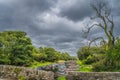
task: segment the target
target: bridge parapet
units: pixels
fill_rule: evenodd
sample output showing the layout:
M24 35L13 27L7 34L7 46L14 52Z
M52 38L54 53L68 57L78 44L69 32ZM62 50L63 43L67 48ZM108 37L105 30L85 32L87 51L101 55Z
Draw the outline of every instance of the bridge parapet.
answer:
M69 74L66 76L67 80L120 80L120 72L79 72L75 71L71 71L67 73Z
M34 69L23 67L14 66L8 65L0 65L0 79L15 80L54 80L54 73L50 71L46 71Z

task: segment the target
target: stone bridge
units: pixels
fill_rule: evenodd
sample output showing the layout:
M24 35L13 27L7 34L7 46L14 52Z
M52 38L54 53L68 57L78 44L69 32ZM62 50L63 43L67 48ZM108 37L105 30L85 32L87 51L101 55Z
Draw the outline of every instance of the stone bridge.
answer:
M69 74L66 76L66 80L120 80L120 72L79 72L75 71L71 71L67 73Z
M46 71L34 69L24 67L20 67L7 65L0 65L0 80L54 80L54 76L55 78L54 74L56 74L50 71ZM75 66L73 66L70 64L68 65L71 65L69 69L71 69L67 71L66 80L120 80L120 72L85 72L71 71Z
M45 71L33 69L24 67L20 67L7 65L0 65L0 80L54 80L54 73L49 71Z

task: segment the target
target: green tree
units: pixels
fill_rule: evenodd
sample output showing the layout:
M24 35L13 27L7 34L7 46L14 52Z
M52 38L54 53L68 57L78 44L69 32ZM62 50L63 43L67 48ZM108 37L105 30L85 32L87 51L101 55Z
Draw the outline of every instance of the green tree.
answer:
M44 48L45 52L46 56L47 54L47 61L52 61L53 62L58 60L59 59L57 55L57 52L54 48L46 47Z
M22 31L3 31L5 32L1 32L0 35L0 52L1 50L0 56L1 54L0 59L0 63L2 64L6 64L21 65L29 65L27 64L32 61L29 60L33 60L31 58L33 57L31 56L33 47L31 42L30 38L26 37L27 33Z
M61 61L62 60L66 60L67 61L68 60L72 60L74 58L68 54L70 53L64 52L66 53L61 53L60 56Z
M85 47L80 48L77 53L77 55L80 61L81 60L87 59L88 56L92 54L88 51L91 49L87 49L89 48L85 46Z

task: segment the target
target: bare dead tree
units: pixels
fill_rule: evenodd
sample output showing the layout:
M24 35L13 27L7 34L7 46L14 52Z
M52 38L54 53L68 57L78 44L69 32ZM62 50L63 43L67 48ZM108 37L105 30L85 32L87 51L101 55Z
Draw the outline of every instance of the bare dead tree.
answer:
M113 17L111 15L111 10L107 4L107 3L101 1L101 2L94 4L93 2L91 5L92 9L95 11L96 15L90 19L99 19L99 22L97 24L93 24L93 25L88 27L86 31L84 31L86 35L86 32L88 34L92 28L96 26L101 28L104 32L106 36L108 41L107 42L107 47L110 49L114 46L115 38L113 31L114 31L114 24ZM103 39L102 40L104 43L105 41L103 37L98 37L94 39L90 42L89 46L92 42L93 42L99 39Z

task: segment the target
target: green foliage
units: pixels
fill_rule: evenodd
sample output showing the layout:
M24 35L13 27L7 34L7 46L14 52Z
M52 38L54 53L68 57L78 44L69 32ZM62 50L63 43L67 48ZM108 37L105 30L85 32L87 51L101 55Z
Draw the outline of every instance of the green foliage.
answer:
M19 31L5 31L1 33L0 34L0 53L1 51L0 56L0 64L7 64L18 65L16 66L21 65L21 66L24 65L29 65L29 61L30 63L32 59L32 55L31 57L33 47L31 42L30 38L26 37L27 34L25 32Z
M86 58L88 59L83 60L83 63L87 64L91 64L101 61L99 60L103 60L105 58L105 54L93 54L91 55L90 55Z
M32 62L32 55L31 57L32 51L32 47L29 45L24 45L26 46L22 45L15 45L12 50L11 58L9 58L13 61L10 63L14 65L18 65L23 66L21 65L27 66L31 64L30 62Z
M83 47L79 49L77 53L79 60L82 60L84 64L90 64L95 63L103 59L105 55L105 51L104 48L100 47L93 47L95 46L91 47L86 47L88 46L84 47Z
M95 57L92 55L90 55L86 58L88 59L83 60L83 63L87 64L91 64L95 62Z
M66 77L65 76L61 76L56 79L58 80L66 80Z
M120 71L120 39L118 38L115 43L114 47L111 49L107 50L105 60L106 60L106 64L104 64L110 67L106 68L111 71Z
M92 66L91 65L87 65L82 62L83 61L78 60L77 63L79 66L78 72L79 71L84 72L88 72L92 71Z
M36 60L38 61L42 61L42 62L46 61L53 62L59 60L59 54L55 49L50 47L46 47L44 48L40 47L37 54L36 55Z
M104 64L106 63L105 60L100 60L102 61L97 62L92 65L93 67L93 71L102 72L103 71L107 71L108 70L109 72L109 69L106 69L109 67Z
M33 62L30 66L31 68L35 68L39 66L48 66L46 65L55 64L52 62L38 62L37 61Z
M18 79L21 80L26 80L24 76L18 76Z
M57 51L55 51L55 49L47 47L46 48L45 46L44 51L47 56L47 61L53 62L59 59Z
M66 53L62 53L57 51L53 48L49 47L43 47L45 48L40 47L36 52L37 53L33 54L35 59L36 60L40 62L46 62L44 61L50 62L54 62L60 60L67 60L65 61L70 60L75 60L76 58L77 57L73 57L69 55L69 54L65 52Z
M3 57L5 58L0 58L0 64L10 64L11 63L10 59L5 56Z
M90 55L91 55L89 51L88 47L83 47L79 49L77 53L79 60L83 60L85 59Z
M76 60L76 57L70 56L66 51L65 53L61 53L59 57L60 60L66 60L64 61L71 60Z
M94 55L96 54L92 55L94 56L94 60L91 56L87 58L84 62L87 63L92 64L93 67L93 71L120 71L120 39L118 38L115 43L114 47L110 49L109 49L106 51L103 52L106 54L102 54L102 53L98 55L99 54ZM92 63L91 62L92 59Z

